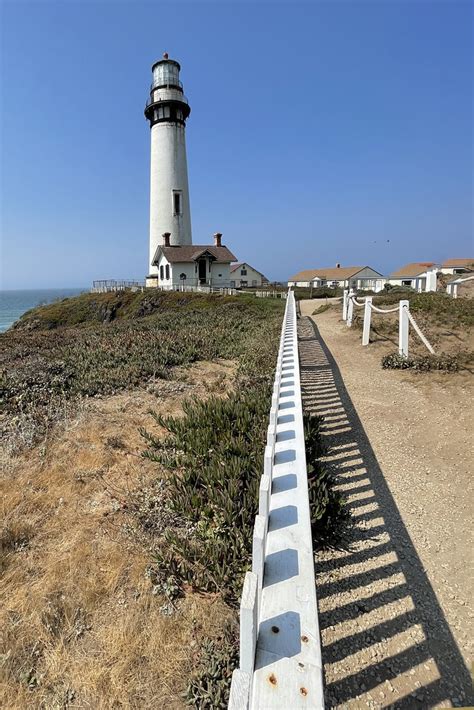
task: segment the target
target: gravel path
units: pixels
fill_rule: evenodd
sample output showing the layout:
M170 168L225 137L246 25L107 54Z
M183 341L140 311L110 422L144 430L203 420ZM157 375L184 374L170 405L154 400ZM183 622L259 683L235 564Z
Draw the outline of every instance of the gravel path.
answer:
M473 703L469 670L472 653L472 614L469 610L469 567L472 561L469 521L472 517L469 464L472 459L469 436L472 407L466 380L459 376L423 375L381 370L379 352L360 346L360 335L347 330L334 309L315 317L316 324L306 316L314 310L314 302L302 302L299 326L301 368L304 407L325 417L323 431L330 449L328 459L337 475L338 487L347 498L355 523L349 549L317 554L316 575L325 672L327 708L421 708L465 706Z

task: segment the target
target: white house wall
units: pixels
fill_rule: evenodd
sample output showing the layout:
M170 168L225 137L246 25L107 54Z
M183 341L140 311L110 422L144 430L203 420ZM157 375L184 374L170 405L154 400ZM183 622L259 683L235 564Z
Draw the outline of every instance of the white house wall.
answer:
M260 273L247 264L243 264L234 271L230 273L230 280L235 283L235 287L238 288L241 286L242 281L246 281L248 286L253 286L260 287L263 281L261 273ZM247 269L247 275L241 275L242 268Z

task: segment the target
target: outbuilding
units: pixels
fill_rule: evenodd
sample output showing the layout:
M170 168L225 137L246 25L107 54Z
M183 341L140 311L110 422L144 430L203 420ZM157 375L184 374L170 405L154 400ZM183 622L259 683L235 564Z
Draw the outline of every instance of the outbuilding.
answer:
M451 275L457 275L468 274L474 271L474 258L458 258L454 259L448 259L442 263L440 271L444 274Z
M415 262L408 264L394 272L389 276L388 283L394 286L407 286L412 288L419 292L432 291L436 291L437 285L437 273L440 266L433 262Z
M313 287L327 286L331 287L352 288L359 290L372 290L377 292L383 289L385 279L382 274L368 266L355 266L343 267L338 263L336 267L332 267L300 271L288 280L288 286Z
M157 247L152 264L158 268L157 286L168 289L175 289L181 286L225 288L230 287L230 265L237 260L232 252L220 242L222 235L218 233L214 235L214 245L170 245L170 233L164 233L163 238L163 244Z
M260 272L246 262L238 262L240 263L234 264L230 267L230 286L235 288L256 287L261 287L263 284L268 283L268 279Z

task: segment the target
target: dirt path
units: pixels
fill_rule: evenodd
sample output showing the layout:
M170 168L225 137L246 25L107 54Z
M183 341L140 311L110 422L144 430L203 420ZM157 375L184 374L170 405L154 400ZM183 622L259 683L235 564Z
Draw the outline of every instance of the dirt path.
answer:
M469 669L472 657L472 614L469 610L469 568L472 564L472 543L469 524L473 511L470 466L472 455L469 424L472 420L472 385L465 374L414 375L403 371L383 371L380 366L380 349L360 346L360 334L348 331L333 308L311 320L303 316L299 325L303 395L306 408L325 417L324 430L340 489L346 496L356 522L349 550L319 554L316 568L328 707L419 708L472 705ZM315 303L302 302L302 316L312 313Z

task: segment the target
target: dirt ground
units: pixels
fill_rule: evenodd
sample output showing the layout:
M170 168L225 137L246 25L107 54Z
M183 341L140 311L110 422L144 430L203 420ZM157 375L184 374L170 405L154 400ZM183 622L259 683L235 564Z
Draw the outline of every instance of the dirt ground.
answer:
M88 401L76 418L66 422L43 444L17 458L2 457L2 506L1 593L4 603L0 618L2 671L1 708L181 708L185 705L181 695L187 684L199 638L220 633L228 611L215 597L190 594L180 602L178 613L163 614L163 600L153 594L152 585L145 572L151 560L145 546L128 531L130 491L145 487L158 474L157 465L139 456L146 446L139 432L140 426L159 434L157 425L148 413L151 408L163 414L180 414L183 399L193 394L203 398L211 393L223 393L230 387L235 367L231 362L200 363L175 372L176 380L158 381L147 388Z
M324 553L317 558L317 579L328 707L417 708L471 705L469 670L472 662L473 632L471 601L472 536L470 527L473 514L472 465L473 378L469 372L449 373L422 373L382 370L379 359L394 346L382 342L362 348L360 331L345 327L338 307L314 316L315 330L309 318L302 317L299 327L303 391L305 407L325 417L324 430L339 487L347 499L356 523L349 549ZM302 316L309 316L315 308L314 302L301 302Z

